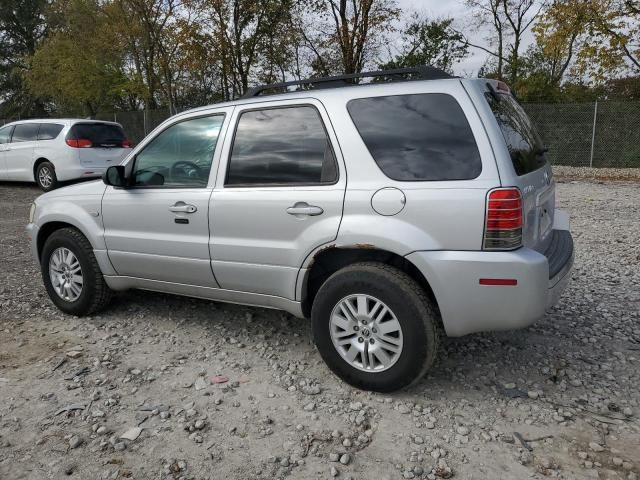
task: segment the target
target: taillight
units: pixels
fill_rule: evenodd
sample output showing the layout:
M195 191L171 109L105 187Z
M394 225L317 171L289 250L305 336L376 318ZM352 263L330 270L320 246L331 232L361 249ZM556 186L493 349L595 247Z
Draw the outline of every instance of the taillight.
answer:
M488 195L487 200L483 246L484 250L512 250L518 248L522 245L522 234L523 220L522 197L519 188L498 188L490 191Z
M121 142L121 147L124 148L132 148L132 143L127 139L126 139Z
M66 144L71 147L78 148L89 148L93 146L92 142L90 140L86 139L66 139Z

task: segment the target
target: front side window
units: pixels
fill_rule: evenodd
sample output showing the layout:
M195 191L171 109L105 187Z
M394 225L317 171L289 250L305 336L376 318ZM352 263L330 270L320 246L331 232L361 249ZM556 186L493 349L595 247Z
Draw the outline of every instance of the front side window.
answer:
M481 157L470 126L462 109L451 95L435 93L364 98L352 100L347 104L348 111L361 137L373 158L385 175L394 180L403 181L437 181L474 179L480 175L482 168Z
M47 124L40 124L38 135L38 140L50 140L55 139L62 130L64 128L63 125L46 123Z
M147 144L142 151L137 154L135 158L133 181L134 186L196 187L205 187L208 182L212 162L219 135L224 119L222 114L213 116L196 118L179 122L167 128Z
M12 131L13 126L10 126L6 127L0 128L0 144L9 143L11 134L11 129Z
M313 106L296 106L249 111L242 113L239 119L229 162L225 185L267 185L296 184L300 185L334 183L337 179L337 171L336 162L330 142L318 111Z
M28 123L24 124L20 124L15 126L12 138L13 143L32 141L38 140L37 139L39 124L33 123Z

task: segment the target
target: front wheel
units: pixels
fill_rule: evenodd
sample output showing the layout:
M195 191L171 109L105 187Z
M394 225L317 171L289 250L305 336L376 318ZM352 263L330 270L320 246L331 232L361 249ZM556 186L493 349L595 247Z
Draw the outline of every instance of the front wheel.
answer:
M91 245L84 235L74 228L64 228L54 232L46 239L41 256L41 271L46 290L53 303L61 310L66 313L78 316L88 315L100 310L109 302L112 292L106 284L93 252Z
M35 178L36 182L41 189L46 192L50 191L54 189L58 186L58 182L57 178L53 164L47 161L43 161L45 162L40 163L36 169Z
M355 264L340 270L327 279L316 295L312 309L312 324L314 340L321 355L331 370L346 382L358 388L382 392L389 392L406 387L418 381L434 363L439 345L439 319L437 311L418 284L405 273L389 265L374 262Z

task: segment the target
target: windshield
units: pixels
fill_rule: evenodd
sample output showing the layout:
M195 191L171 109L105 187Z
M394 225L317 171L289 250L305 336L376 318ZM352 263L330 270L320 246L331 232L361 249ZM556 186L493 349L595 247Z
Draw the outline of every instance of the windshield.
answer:
M486 97L501 130L509 151L514 168L519 177L536 170L546 165L545 150L541 139L534 126L524 110L512 95L508 94L487 92Z

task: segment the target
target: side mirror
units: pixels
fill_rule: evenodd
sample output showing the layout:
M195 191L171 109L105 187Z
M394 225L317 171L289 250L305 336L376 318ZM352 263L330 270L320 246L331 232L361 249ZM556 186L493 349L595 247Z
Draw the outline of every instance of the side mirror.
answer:
M125 173L125 167L122 165L117 165L113 166L110 166L104 173L102 178L104 183L111 186L118 187L125 187L127 184Z

